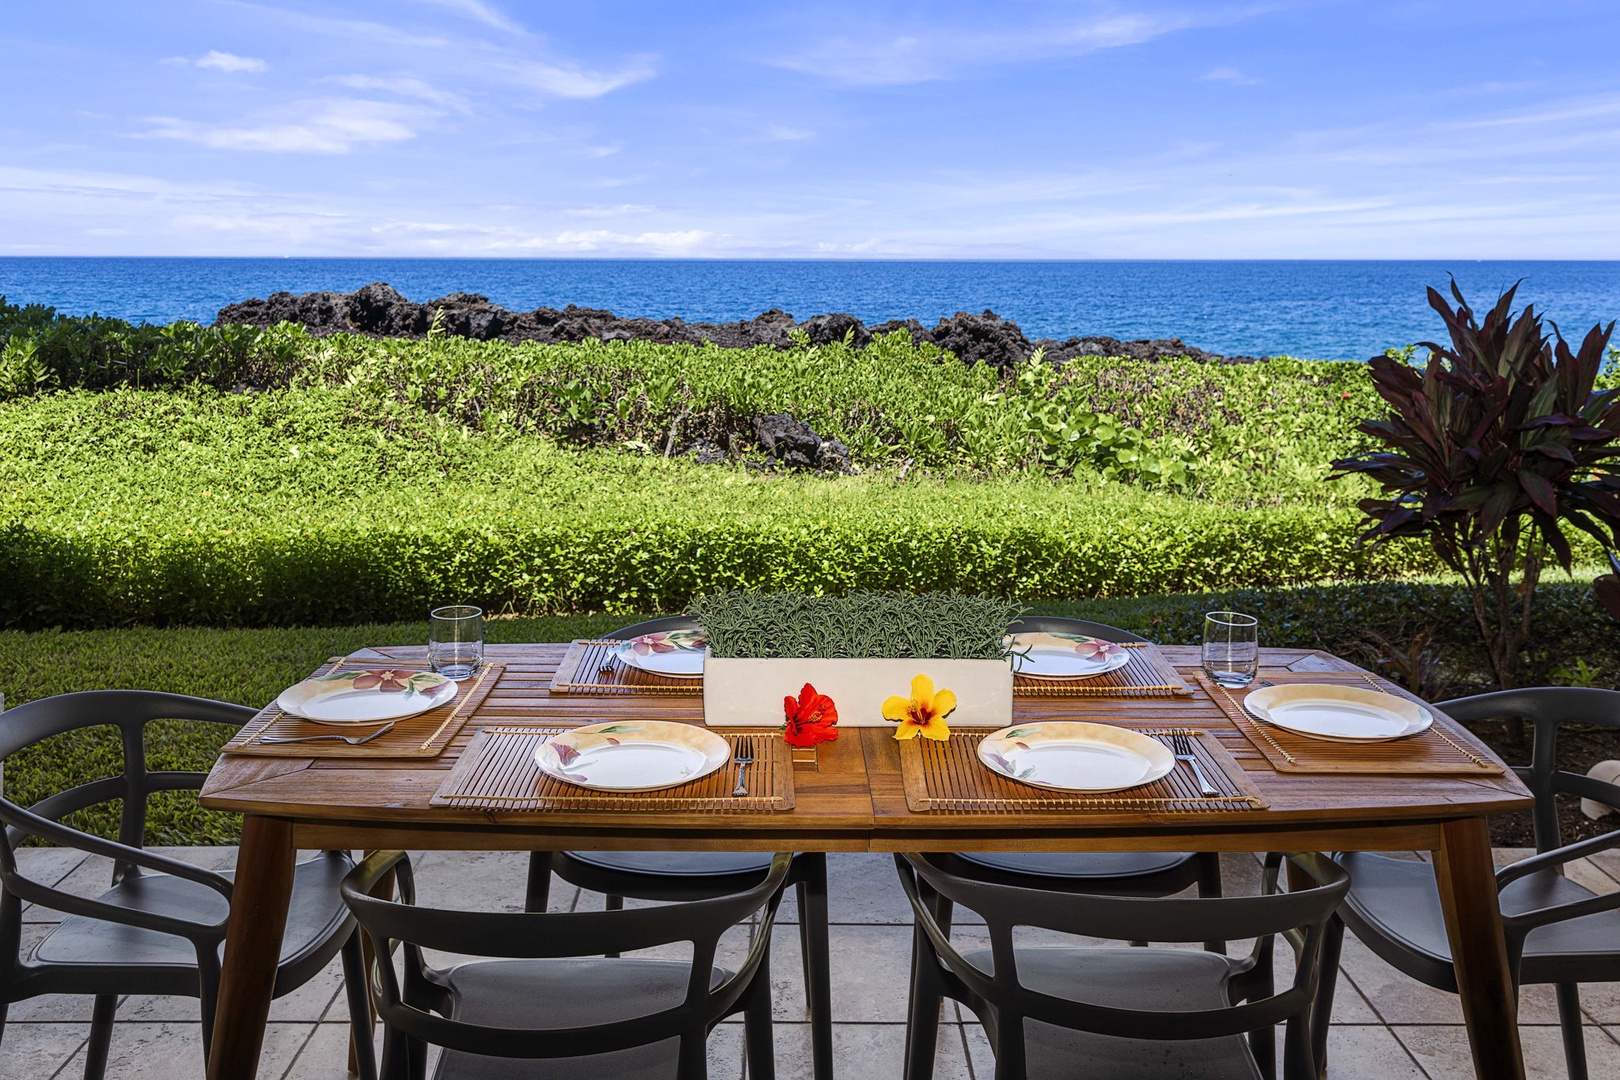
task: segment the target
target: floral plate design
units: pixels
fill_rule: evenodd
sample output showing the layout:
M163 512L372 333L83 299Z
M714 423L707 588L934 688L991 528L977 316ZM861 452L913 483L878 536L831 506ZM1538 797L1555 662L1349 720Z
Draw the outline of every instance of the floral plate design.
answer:
M1038 679L1069 680L1093 677L1122 668L1129 663L1129 651L1116 643L1085 635L1062 633L1028 632L1008 635L1004 640L1009 650L1015 673Z
M1357 743L1389 741L1415 735L1432 726L1433 715L1422 706L1392 694L1343 685L1298 683L1261 688L1247 695L1243 706L1258 720L1306 737L1328 741Z
M316 723L335 725L373 724L412 716L446 704L455 698L458 684L440 675L423 670L378 668L360 671L343 671L313 677L287 689L276 699L276 705L285 712Z
M978 746L978 757L991 770L1019 782L1050 789L1090 792L1118 791L1156 781L1172 771L1176 758L1161 742L1137 732L1108 725L1080 722L1042 722L1005 727L985 737Z
M703 675L704 654L708 644L705 632L699 628L646 634L625 641L611 649L611 654L622 663L634 668L662 676L678 678L699 678Z
M608 791L648 791L680 785L707 775L724 766L731 758L731 748L724 738L708 729L692 725L660 721L633 721L581 726L550 738L535 751L535 763L544 774L588 789Z

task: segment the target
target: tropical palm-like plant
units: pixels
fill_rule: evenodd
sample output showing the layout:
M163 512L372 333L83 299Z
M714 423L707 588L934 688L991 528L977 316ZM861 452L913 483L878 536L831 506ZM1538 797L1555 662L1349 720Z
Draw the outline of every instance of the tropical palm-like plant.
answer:
M1503 689L1515 685L1521 651L1528 640L1536 585L1548 554L1568 572L1574 559L1567 526L1591 535L1606 547L1620 543L1620 390L1594 391L1613 326L1595 326L1573 352L1554 324L1550 339L1531 305L1515 316L1511 309L1517 286L1504 293L1480 323L1453 281L1454 310L1437 289L1428 289L1429 302L1448 326L1450 347L1424 341L1430 357L1422 368L1385 355L1369 361L1375 387L1390 409L1384 417L1362 421L1357 427L1383 448L1334 462L1335 476L1365 475L1384 488L1384 496L1360 501L1371 523L1361 540L1377 544L1399 537L1426 536L1443 562L1464 577L1494 676Z

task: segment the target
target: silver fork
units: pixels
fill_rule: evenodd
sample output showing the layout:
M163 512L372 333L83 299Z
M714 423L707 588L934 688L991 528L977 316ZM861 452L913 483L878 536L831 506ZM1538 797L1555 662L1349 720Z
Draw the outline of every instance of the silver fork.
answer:
M274 737L262 735L258 738L259 743L270 744L298 743L327 740L338 740L350 745L361 745L375 739L389 731L394 727L397 721L391 721L378 729L363 736L349 736L335 733L300 737Z
M1183 733L1171 733L1173 755L1177 760L1189 763L1201 786L1201 794L1208 796L1219 796L1219 791L1210 782L1204 773L1194 753L1189 736Z
M750 764L755 760L750 751L746 753L740 749L734 758L734 762L738 767L737 782L731 797L741 797L747 795L747 789L744 780L746 766Z

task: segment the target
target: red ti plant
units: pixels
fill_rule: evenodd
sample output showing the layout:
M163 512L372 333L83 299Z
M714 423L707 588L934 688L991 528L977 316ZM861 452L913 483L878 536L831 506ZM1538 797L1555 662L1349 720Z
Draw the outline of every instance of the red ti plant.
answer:
M1383 496L1360 501L1370 523L1361 540L1377 544L1399 537L1427 536L1442 561L1464 578L1494 676L1503 689L1516 685L1520 654L1527 641L1536 585L1548 554L1568 572L1574 559L1566 526L1586 532L1606 546L1620 545L1620 391L1593 390L1614 325L1594 327L1573 352L1555 325L1550 339L1530 305L1515 316L1510 310L1517 286L1503 294L1480 323L1453 281L1454 311L1437 289L1428 289L1429 302L1448 327L1450 347L1424 342L1430 357L1423 368L1381 355L1369 361L1375 387L1390 409L1383 417L1361 421L1357 428L1383 448L1334 462L1335 477L1364 474L1383 488Z

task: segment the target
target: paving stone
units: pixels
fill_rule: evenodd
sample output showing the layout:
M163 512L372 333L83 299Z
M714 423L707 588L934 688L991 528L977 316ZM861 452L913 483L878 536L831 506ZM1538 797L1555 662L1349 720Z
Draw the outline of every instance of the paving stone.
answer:
M1462 1024L1462 1012L1456 995L1429 987L1405 975L1374 954L1352 934L1346 933L1341 960L1341 980L1347 976L1384 1023ZM1528 1024L1557 1024L1555 993L1549 985L1523 986L1520 997L1520 1020Z
M834 1068L839 1080L892 1080L903 1075L905 1024L859 1023L834 1027ZM778 1080L811 1080L812 1066L809 1025L776 1023L774 1029L776 1071ZM972 1080L973 1076L966 1059L960 1026L942 1023L935 1059L935 1080ZM987 1078L991 1073L979 1073Z
M1466 1029L1459 1025L1402 1026L1391 1029L1433 1080L1472 1080L1474 1073ZM1521 1025L1520 1035L1528 1080L1565 1080L1566 1072L1560 1029L1555 1025ZM1590 1026L1584 1029L1590 1076L1595 1077L1620 1077L1620 1045L1600 1027Z
M832 1012L835 1023L905 1023L909 981L912 932L908 926L832 926L831 931ZM790 928L773 936L770 966L774 1016L783 1021L798 1021L807 1018L798 934Z
M1378 1025L1340 1025L1336 1022L1330 1030L1327 1051L1329 1080L1425 1080L1426 1074L1388 1028ZM1283 1060L1280 1042L1277 1061L1280 1067Z
M42 1080L53 1075L60 1066L76 1054L88 1038L88 1025L73 1023L9 1023L4 1034L4 1041L0 1048L0 1080Z
M202 1080L204 1072L200 1024L120 1023L115 1026L108 1057L107 1080ZM260 1076L279 1077L285 1072L311 1033L312 1024L270 1024L266 1031L260 1070ZM70 1077L82 1074L84 1055L81 1047L60 1075Z

